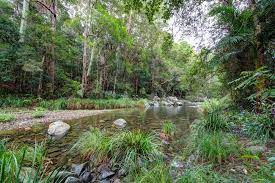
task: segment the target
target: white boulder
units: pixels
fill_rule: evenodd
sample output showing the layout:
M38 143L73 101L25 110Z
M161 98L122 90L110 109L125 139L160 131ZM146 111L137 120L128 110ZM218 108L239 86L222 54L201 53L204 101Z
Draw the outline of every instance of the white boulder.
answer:
M65 136L68 132L70 128L70 127L71 126L66 123L61 121L57 121L52 123L49 125L48 131L48 134L54 138L55 139L59 139Z

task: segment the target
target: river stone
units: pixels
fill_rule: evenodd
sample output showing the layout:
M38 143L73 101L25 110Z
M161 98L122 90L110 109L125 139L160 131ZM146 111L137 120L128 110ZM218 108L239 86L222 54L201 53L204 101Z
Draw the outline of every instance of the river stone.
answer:
M266 147L264 146L251 146L247 148L252 154L255 154L253 155L264 153L262 152L266 151Z
M100 177L100 181L101 180L111 177L111 176L115 175L115 172L112 171L108 169L104 169L99 173L101 173Z
M82 183L82 182L79 178L73 177L68 177L65 182L66 183Z
M48 134L54 138L55 139L59 139L65 136L68 132L70 128L70 124L69 126L68 124L61 121L57 121L52 123L49 125L48 131Z
M123 119L118 119L114 121L113 124L120 128L124 128L126 126L127 122Z
M72 164L72 166L71 171L75 173L79 176L84 172L87 172L88 171L89 173L90 169L89 162L85 162L87 163L79 164Z

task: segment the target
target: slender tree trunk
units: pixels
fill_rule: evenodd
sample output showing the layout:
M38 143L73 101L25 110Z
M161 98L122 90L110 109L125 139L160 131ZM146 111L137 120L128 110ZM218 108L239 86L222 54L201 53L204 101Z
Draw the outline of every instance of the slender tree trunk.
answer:
M31 0L24 0L23 3L22 15L21 20L19 34L20 32L20 42L24 42L25 32L27 24L27 19L29 8L29 1Z
M88 67L89 63L88 56L88 40L89 30L88 30L89 28L87 24L86 23L85 28L83 35L84 36L83 47L83 65L82 82L82 97L85 97L87 94L87 88L89 75L88 74Z
M40 98L41 98L43 87L43 73L44 75L43 71L41 71L39 79L39 83L37 93L37 97ZM45 56L43 56L42 59L42 66L44 69L45 63Z
M252 0L251 3L253 14L253 18L255 30L256 46L257 52L256 69L258 69L264 66L264 59L265 61L264 54L265 51L263 41L261 37L262 27L261 28L261 23L257 14L257 4L255 0ZM257 93L260 93L265 87L265 78L261 77L260 77L257 82L256 89L257 89ZM259 97L259 95L256 100L256 112L259 113L261 112L261 101Z

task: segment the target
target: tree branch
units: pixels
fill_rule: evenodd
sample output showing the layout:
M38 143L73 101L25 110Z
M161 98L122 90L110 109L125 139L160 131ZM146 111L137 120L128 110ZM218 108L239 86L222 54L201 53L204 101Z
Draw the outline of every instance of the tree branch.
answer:
M53 10L42 2L37 0L35 1L33 1L39 4L43 7L49 11L50 11L50 13L54 15L56 18L56 13L52 11Z

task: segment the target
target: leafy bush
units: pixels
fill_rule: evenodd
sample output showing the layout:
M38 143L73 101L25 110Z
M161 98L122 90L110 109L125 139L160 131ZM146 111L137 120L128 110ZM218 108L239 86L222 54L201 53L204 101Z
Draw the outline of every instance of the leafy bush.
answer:
M274 119L273 119L267 114L255 114L249 113L244 119L244 127L243 129L246 134L253 139L258 140L260 140L264 142L271 138L274 138L275 136L274 132L275 128L275 126Z
M15 115L9 114L1 114L0 112L0 123L3 122L8 122L16 119Z
M170 121L165 121L163 124L162 128L162 132L169 135L173 135L175 132L176 128L175 124Z

